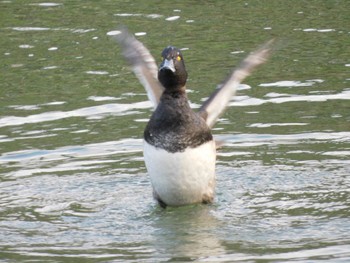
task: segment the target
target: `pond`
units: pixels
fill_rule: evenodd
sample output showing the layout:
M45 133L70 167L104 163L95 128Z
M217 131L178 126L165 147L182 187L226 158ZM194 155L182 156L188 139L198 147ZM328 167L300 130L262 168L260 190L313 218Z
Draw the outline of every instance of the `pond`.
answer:
M217 262L350 262L350 15L350 2L346 1L140 1L59 1L53 2L1 0L0 5L0 57L1 61L0 110L0 259L4 262ZM226 141L226 145L218 150L216 199L213 204L161 209L153 199L150 182L143 162L142 145L143 130L152 112L152 108L145 91L123 59L120 48L107 33L118 29L123 24L149 49L159 64L163 47L174 45L182 49L189 76L187 87L191 103L196 109L243 58L269 39L276 38L271 58L246 80L213 130L216 139Z

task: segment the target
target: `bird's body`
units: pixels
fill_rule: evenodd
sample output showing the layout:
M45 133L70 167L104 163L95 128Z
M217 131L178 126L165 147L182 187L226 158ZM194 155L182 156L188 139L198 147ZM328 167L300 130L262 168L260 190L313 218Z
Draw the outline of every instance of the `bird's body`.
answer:
M146 127L144 134L144 153L145 163L152 182L155 198L162 204L177 206L192 203L207 202L211 202L214 196L215 178L215 167L216 153L215 144L210 130L203 119L190 108L185 91L181 89L179 90L170 92L166 89L161 97L160 102Z
M163 149L155 147L144 141L144 156L147 169L150 176L155 198L162 206L170 205L171 206L177 206L195 203L211 203L214 197L215 187L215 168L216 154L215 143L211 140L195 148L188 147L182 152L169 152Z
M157 72L154 60L147 49L124 29L116 39L122 44L125 57L133 67L134 72L146 89L150 100L154 103L155 109L144 131L144 156L146 167L152 183L154 196L161 206L177 206L198 203L209 203L213 201L215 190L215 177L216 145L211 132L211 128L215 123L219 115L223 112L240 82L258 65L264 62L269 50L266 46L245 59L237 70L233 72L230 76L209 98L202 106L198 112L194 112L190 107L187 97L186 90L187 73L182 55L179 49L169 46L162 51L162 62Z

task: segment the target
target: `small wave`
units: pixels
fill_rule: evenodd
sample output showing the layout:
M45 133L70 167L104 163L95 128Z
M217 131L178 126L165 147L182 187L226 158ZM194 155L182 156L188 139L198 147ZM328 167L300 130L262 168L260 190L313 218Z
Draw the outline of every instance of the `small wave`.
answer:
M309 95L294 95L286 97L278 97L274 98L266 99L255 98L247 96L236 96L233 102L230 103L230 106L256 106L261 105L267 103L274 103L278 104L290 102L305 102L303 101L312 102L318 102L330 100L350 100L350 90L345 90L341 92L336 94Z
M16 126L31 123L38 123L63 119L74 117L85 117L90 119L95 118L101 115L106 114L124 115L129 113L133 110L138 109L144 109L152 107L149 101L140 102L127 104L107 104L101 105L82 108L70 111L57 111L45 112L37 114L27 116L23 117L11 116L0 118L0 127L12 126Z

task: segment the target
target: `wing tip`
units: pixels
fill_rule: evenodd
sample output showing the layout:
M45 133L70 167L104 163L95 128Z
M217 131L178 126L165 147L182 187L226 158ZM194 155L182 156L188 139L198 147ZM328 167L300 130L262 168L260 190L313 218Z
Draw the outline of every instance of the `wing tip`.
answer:
M276 39L273 38L262 45L257 49L248 55L229 76L211 96L204 102L199 111L200 116L204 119L209 127L213 127L217 120L219 116L223 113L229 102L231 98L235 93L237 86L248 76L260 65L266 62L271 53L273 45ZM222 104L218 99L223 98L219 93L225 94L225 103ZM220 90L227 90L230 92L222 93Z
M273 38L263 44L256 50L251 53L246 59L253 58L256 60L257 64L258 65L266 62L267 60L271 55L273 46L276 41L276 38Z
M134 38L133 37L129 32L126 26L121 26L117 29L112 31L110 31L106 34L112 38L112 39L116 41L120 44L122 45L126 45L128 41L129 41Z

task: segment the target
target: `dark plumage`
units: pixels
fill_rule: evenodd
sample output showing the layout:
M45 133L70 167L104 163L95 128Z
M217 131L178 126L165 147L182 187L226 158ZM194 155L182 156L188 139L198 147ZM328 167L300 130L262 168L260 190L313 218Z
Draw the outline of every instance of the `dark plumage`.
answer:
M196 147L212 139L211 131L206 124L203 118L202 118L190 108L185 90L185 86L187 79L187 74L182 54L179 49L169 46L163 50L162 54L163 60L159 67L158 78L165 89L160 99L160 103L153 114L144 132L144 139L150 144L156 147L172 152L182 152L188 147Z
M163 61L159 68L158 75L158 79L165 89L169 90L178 89L184 89L187 79L187 73L184 62L183 57L179 49L172 46L169 46L163 50L162 55Z

